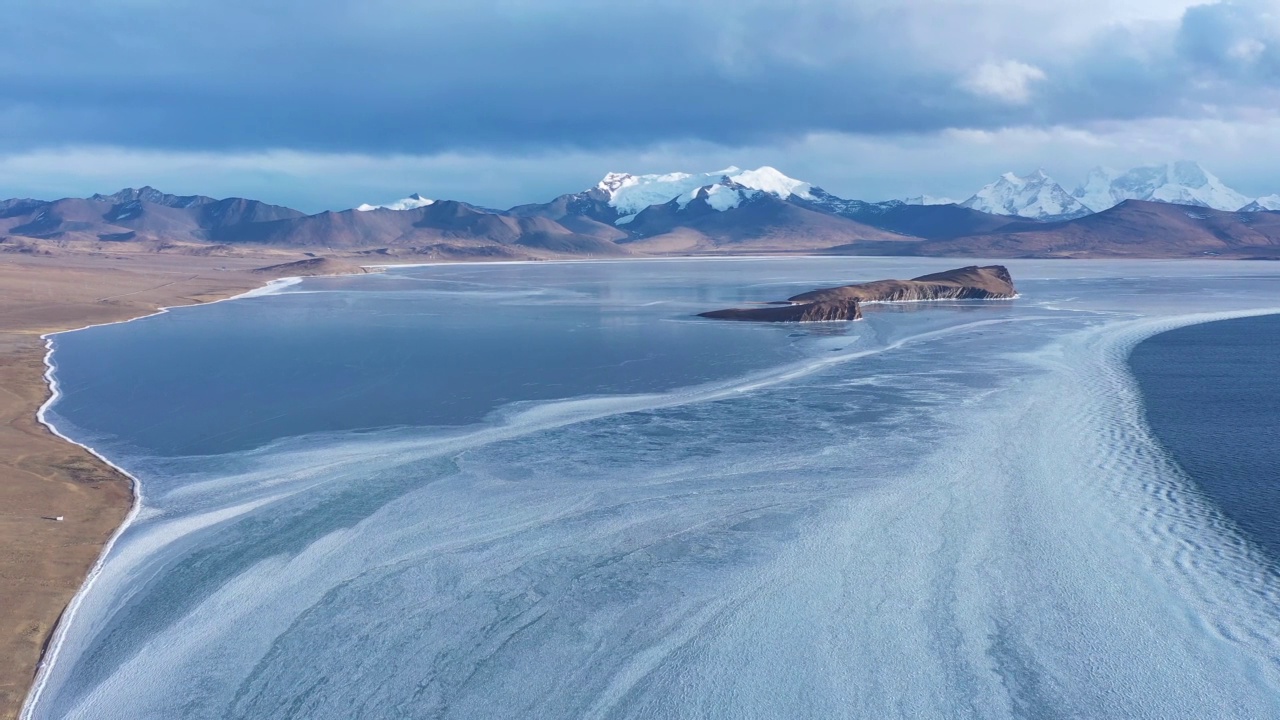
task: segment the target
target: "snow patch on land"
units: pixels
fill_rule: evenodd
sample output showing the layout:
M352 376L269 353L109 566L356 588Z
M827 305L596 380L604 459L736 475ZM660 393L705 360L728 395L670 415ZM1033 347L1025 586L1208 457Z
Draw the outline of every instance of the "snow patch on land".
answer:
M408 197L388 203L379 205L363 204L354 209L361 212L367 212L379 209L385 209L399 211L415 209L432 205L435 201L431 199L424 198L419 193L414 193Z
M1274 211L1280 211L1280 194L1274 194L1263 196L1239 209L1245 212Z

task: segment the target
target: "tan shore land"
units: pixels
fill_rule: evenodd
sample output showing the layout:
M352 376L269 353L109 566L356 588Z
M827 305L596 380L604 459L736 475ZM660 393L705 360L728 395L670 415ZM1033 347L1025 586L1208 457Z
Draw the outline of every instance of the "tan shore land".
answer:
M260 286L277 276L307 274L307 266L251 271L304 258L300 253L270 252L225 257L135 252L56 251L56 255L0 254L0 719L17 718L44 648L61 614L132 505L131 482L82 448L58 438L36 420L37 409L48 399L43 334L143 316L167 306L196 304L232 296ZM311 260L329 271L358 270L358 265Z

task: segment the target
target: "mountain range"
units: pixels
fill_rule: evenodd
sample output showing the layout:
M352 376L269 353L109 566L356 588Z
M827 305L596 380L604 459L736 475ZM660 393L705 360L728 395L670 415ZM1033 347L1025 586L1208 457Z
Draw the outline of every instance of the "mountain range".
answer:
M1026 177L1008 173L980 190L960 205L990 213L1052 221L1072 219L1109 209L1127 200L1160 202L1230 211L1255 211L1280 209L1280 196L1273 195L1252 199L1228 187L1217 177L1195 162L1180 161L1166 164L1138 167L1123 172L1103 167L1094 168L1074 191L1068 192L1040 169Z
M42 251L61 246L125 247L192 253L235 252L237 247L266 246L334 253L453 258L584 257L725 253L811 253L1018 257L1144 256L1280 257L1280 195L1251 199L1237 193L1195 163L1175 163L1123 172L1097 169L1072 193L1041 171L1025 177L1007 173L960 204L924 197L900 201L873 202L845 199L767 166L750 171L732 167L710 173L609 174L593 187L545 202L494 210L452 200L431 200L415 194L398 201L312 215L251 199L170 195L146 186L106 195L48 201L16 199L0 201L0 250Z

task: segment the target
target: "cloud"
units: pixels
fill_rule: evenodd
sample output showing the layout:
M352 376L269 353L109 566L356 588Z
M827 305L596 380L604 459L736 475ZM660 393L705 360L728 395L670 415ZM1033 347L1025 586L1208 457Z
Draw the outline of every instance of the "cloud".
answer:
M574 0L498 0L421 4L384 0L224 0L216 4L191 0L16 0L5 7L9 23L24 28L0 47L0 173L8 194L51 195L109 190L118 185L150 183L175 192L255 195L313 210L390 199L415 191L497 205L542 198L590 184L607 169L660 170L768 163L861 198L918 192L960 195L992 170L1073 164L1085 140L1123 136L1145 148L1149 139L1126 128L1216 127L1232 133L1280 107L1280 41L1275 0L1078 0L1072 4L997 0L791 0L638 0L624 4ZM1167 143L1176 156L1195 156L1228 177L1216 158L1227 152L1178 133ZM1016 135L1022 155L999 145Z
M1280 87L1280 6L1272 0L1228 0L1188 9L1176 37L1176 45L1179 53L1196 71L1214 76L1218 80Z
M238 151L281 147L324 152L415 153L629 147L692 140L729 144L775 142L816 132L885 134L1192 114L1204 103L1249 103L1248 91L1202 90L1187 81L1186 63L1163 62L1181 27L1190 54L1214 54L1195 24L1228 22L1185 1L1136 0L1118 8L1106 0L1053 3L856 0L708 0L698 3L656 0L604 4L585 0L496 0L418 5L386 0L287 0L265 4L250 0L87 3L64 0L17 0L9 21L25 29L0 48L0 116L8 120L0 150L76 144ZM1124 40L1123 64L1113 44L1098 42L1103 37ZM1254 76L1239 75L1226 85L1248 85Z
M1228 49L1227 54L1234 60L1248 64L1258 61L1268 49L1268 45L1260 40L1253 38L1246 38L1238 41Z
M1031 98L1033 83L1046 80L1047 76L1040 68L1013 60L1008 60L1001 62L985 62L963 77L960 82L961 87L976 95L992 98L1005 103L1019 105L1028 103Z
M0 154L0 197L29 196L44 198L111 192L122 187L150 184L172 193L254 197L311 212L393 200L413 193L503 208L592 187L607 171L658 172L675 170L706 171L734 164L748 168L768 164L844 197L871 200L926 194L964 198L1004 171L1028 172L1042 166L1063 184L1072 187L1095 165L1127 167L1182 158L1198 159L1230 185L1251 196L1280 192L1280 181L1270 164L1257 159L1280 156L1280 112L1268 111L1217 119L1164 119L1096 123L1080 126L1021 126L996 129L958 129L928 134L889 134L811 133L781 143L730 145L693 141L658 144L644 149L562 150L526 153L452 152L429 154L386 154L311 152L288 150L226 152L149 150L94 146Z

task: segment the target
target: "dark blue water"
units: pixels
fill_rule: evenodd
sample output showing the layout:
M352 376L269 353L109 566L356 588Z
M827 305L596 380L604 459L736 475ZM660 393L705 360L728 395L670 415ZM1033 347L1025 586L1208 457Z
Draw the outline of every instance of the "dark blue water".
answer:
M59 335L55 339L62 396L54 414L80 437L117 446L126 438L132 455L203 455L249 449L288 436L406 426L457 426L474 424L506 404L587 396L659 392L740 375L793 357L788 329L700 321L694 313L739 300L743 291L728 273L701 263L651 263L640 272L621 272L612 264L402 269L379 279L319 278L308 281L307 290L174 311L130 323Z
M1161 443L1208 497L1272 558L1280 560L1280 316L1264 316L1194 325L1154 336L1135 347L1130 362L1146 401L1148 423Z

